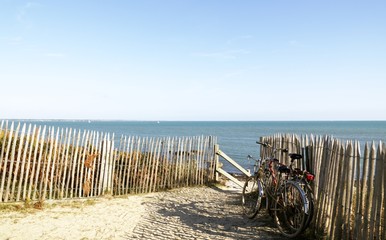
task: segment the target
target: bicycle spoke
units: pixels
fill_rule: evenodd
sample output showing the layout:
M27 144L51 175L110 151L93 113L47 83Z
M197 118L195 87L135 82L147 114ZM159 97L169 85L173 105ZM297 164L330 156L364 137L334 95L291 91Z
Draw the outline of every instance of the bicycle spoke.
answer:
M303 192L300 187L293 183L288 182L281 188L280 193L276 199L274 215L274 219L278 228L282 233L284 235L288 237L294 237L300 234L304 229L305 220L306 220L305 208L307 208L307 204L304 200Z
M261 205L262 198L264 193L262 184L260 179L259 179L254 176L247 179L244 186L243 190L242 199L242 204L244 212L244 213L247 217L252 218L256 216L260 209Z

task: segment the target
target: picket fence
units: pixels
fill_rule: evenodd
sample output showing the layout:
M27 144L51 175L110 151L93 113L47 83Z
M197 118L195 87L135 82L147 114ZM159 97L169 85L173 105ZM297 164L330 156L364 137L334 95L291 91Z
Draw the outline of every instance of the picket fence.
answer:
M179 187L205 184L214 180L214 149L217 139L211 136L181 137L167 137L163 138L122 136L120 141L114 141L114 134L83 130L58 128L16 123L2 120L0 130L0 202L12 202L32 200L63 199L100 196L105 194L120 195L135 193L145 193Z
M313 222L314 235L329 239L386 239L385 203L386 195L386 149L383 143L365 143L363 153L360 149L362 145L357 141L348 141L344 144L339 140L326 136L301 136L286 134L277 134L272 136L262 137L260 141L269 143L277 147L289 149L290 153L301 153L305 156L303 162L297 163L301 167L317 175L313 184L316 209ZM280 153L276 156L281 162L289 164L288 153ZM261 148L261 158L269 156L269 150Z

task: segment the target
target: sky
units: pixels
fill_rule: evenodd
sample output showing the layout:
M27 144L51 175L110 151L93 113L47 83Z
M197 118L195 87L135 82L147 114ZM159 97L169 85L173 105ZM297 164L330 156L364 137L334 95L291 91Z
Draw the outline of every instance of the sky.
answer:
M386 120L386 1L328 0L161 0L98 0L34 1L0 0L0 119L90 119L121 120L242 121L333 120Z

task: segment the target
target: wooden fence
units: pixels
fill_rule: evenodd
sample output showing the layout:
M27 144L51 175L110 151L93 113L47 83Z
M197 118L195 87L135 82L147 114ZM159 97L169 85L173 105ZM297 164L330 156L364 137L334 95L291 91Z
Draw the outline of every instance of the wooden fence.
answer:
M148 138L122 136L119 144L115 146L114 134L49 127L2 121L0 129L0 202L9 202L31 200L60 199L100 196L105 194L120 195L134 193L144 193L183 186L200 185L210 182L214 179L214 147L217 138L211 136Z
M386 149L383 143L364 144L364 151L360 151L360 143L349 141L345 143L331 137L312 136L278 135L263 137L261 141L270 143L277 147L289 148L289 152L303 153L305 160L300 165L316 175L313 187L314 189L316 210L313 223L315 234L323 236L328 239L386 239L385 203L386 195ZM282 162L288 163L288 154L279 153L276 157ZM261 157L265 157L268 153L262 148Z

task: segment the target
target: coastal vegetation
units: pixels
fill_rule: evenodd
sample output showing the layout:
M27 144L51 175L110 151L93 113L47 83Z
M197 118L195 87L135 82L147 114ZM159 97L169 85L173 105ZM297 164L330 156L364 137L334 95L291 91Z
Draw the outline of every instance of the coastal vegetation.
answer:
M82 131L74 129L63 129L19 124L15 127L13 122L9 127L7 122L3 121L0 134L0 202L17 202L29 199L33 201L43 201L47 199L67 199L88 197L109 194L116 195L151 192L183 186L201 185L213 180L213 144L214 138L209 136L188 137L146 138L122 136L119 147L115 146L114 135L92 131Z

